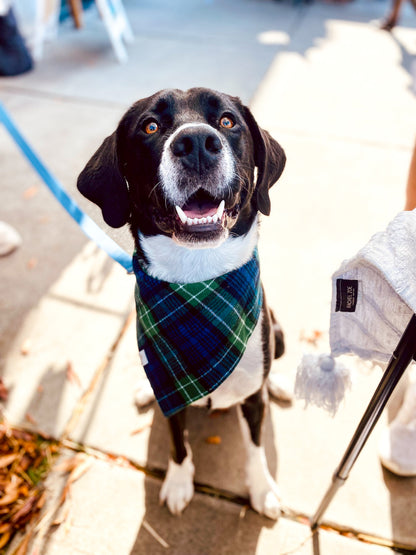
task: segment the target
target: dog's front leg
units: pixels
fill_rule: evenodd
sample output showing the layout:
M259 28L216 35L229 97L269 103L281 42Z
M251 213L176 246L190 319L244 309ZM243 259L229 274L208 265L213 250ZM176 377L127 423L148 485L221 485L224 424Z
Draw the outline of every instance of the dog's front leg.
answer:
M268 469L264 448L261 443L262 428L267 398L267 389L263 388L245 400L241 407L240 421L247 452L247 464L246 468L247 482L252 507L258 512L272 519L277 519L280 515L280 497L277 485L273 479Z
M165 479L160 492L160 503L166 503L172 514L179 515L189 503L192 498L194 491L193 479L194 473L194 466L192 460L192 455L190 447L186 440L186 415L185 409L170 417L168 421L170 430L172 446L171 454Z

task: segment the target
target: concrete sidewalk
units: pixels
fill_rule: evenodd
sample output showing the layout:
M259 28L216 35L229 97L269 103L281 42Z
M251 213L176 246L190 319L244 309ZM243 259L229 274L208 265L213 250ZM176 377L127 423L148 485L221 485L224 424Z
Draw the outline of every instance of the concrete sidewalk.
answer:
M377 426L344 487L338 493L325 516L325 527L312 537L306 518L314 513L382 373L366 370L354 359L347 363L357 369L353 389L334 419L319 410L271 402L265 433L269 465L281 488L285 510L277 524L258 515L245 506L244 455L234 410L213 417L198 409L192 410L190 438L195 458L197 494L179 519L158 504L158 494L168 457L166 425L156 405L138 413L133 402L135 384L143 372L139 366L132 313L134 280L85 238L74 222L65 214L24 159L4 129L0 127L0 218L18 228L24 243L14 254L0 259L0 373L11 394L4 410L11 423L46 433L62 441L61 461L86 450L89 469L71 486L71 498L57 515L53 510L68 477L53 469L48 479L49 496L41 529L32 538L30 553L52 554L127 555L168 553L186 555L229 554L386 554L390 546L416 552L416 478L401 479L382 469L377 457L377 442L381 427L393 416L393 404ZM129 63L118 64L94 7L86 13L84 30L75 31L67 21L33 73L0 81L0 98L33 147L64 186L73 193L77 175L103 138L111 133L126 107L137 99L165 87L209 86L241 97L286 150L288 161L283 177L272 191L272 217L263 219L260 249L263 278L269 299L286 332L287 352L274 368L292 380L303 351L327 349L332 272L400 212L415 133L414 63L416 52L416 13L405 4L400 25L390 34L380 31L373 21L384 17L389 7L388 0L359 0L344 4L316 3L299 6L270 0L183 0L173 3L163 0L124 1L137 40L128 47ZM206 441L214 435L222 438L219 444ZM121 243L130 243L122 231ZM60 526L51 524L66 517Z

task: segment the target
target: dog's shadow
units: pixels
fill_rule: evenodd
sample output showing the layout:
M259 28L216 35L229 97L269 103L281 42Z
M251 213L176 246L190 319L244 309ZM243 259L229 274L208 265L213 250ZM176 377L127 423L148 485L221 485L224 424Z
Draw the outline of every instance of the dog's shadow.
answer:
M145 478L145 513L130 555L156 555L164 553L187 555L233 554L248 555L256 553L259 535L263 527L272 527L275 522L255 513L248 505L248 498L245 483L245 450L238 420L237 408L211 413L204 409L190 408L187 412L189 439L196 469L195 480L196 491L192 500L181 516L172 516L165 506L160 506L158 499L161 485L160 474L154 462L164 460L166 468L170 445L167 424L159 409L156 409L148 446L148 467L151 475ZM275 478L277 473L277 453L272 422L267 412L264 429L264 441L269 468Z

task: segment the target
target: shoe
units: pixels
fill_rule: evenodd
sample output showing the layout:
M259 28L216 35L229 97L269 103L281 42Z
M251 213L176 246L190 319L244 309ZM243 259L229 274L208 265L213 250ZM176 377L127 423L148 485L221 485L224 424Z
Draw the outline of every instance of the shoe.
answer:
M379 449L379 455L382 465L394 474L405 477L409 477L416 476L416 380L409 383L405 395L403 403L396 417L391 423L383 432L380 440Z
M0 256L4 256L10 253L20 246L22 240L20 236L14 228L4 222L0 221Z

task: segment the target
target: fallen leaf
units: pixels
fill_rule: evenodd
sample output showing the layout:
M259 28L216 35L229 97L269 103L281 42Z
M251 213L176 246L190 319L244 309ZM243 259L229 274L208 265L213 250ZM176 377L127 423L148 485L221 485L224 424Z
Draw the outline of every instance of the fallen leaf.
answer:
M0 534L3 534L11 529L11 525L9 523L5 523L1 525L0 526Z
M9 505L13 503L18 499L19 495L19 491L18 490L14 490L7 493L0 498L0 507L3 506Z
M66 472L70 471L70 473L63 491L61 498L61 502L64 502L67 496L70 491L72 484L80 478L83 474L87 472L92 464L93 459L87 455L83 453L79 453L72 458L67 462L67 468L72 470L63 470Z
M80 477L88 471L92 464L93 460L92 458L85 455L83 459L81 459L81 457L79 462L74 468L71 472L68 480L71 484L78 480Z
M11 532L9 531L8 531L1 535L0 536L0 549L4 547L8 542L9 541L11 536Z
M28 422L34 425L38 424L37 423L36 419L29 413L26 413L25 418Z
M12 453L14 454L0 456L0 468L3 468L8 466L13 462L19 457L19 454L17 453Z
M141 433L152 426L153 420L144 424L140 427L134 430L130 433L131 436L136 435Z
M8 395L8 390L3 381L1 377L0 380L0 400L7 401Z
M22 355L28 355L31 349L32 345L32 341L31 339L26 339L22 344L20 350Z
M23 194L23 198L26 200L28 200L34 197L38 193L39 189L39 187L37 186L31 186L25 190Z
M46 496L46 491L44 491L39 498L37 505L38 510L39 509L42 509L46 501L47 495Z
M29 543L32 537L32 531L25 535L25 536L15 552L14 551L13 555L26 555L29 545Z
M53 461L53 447L57 445L38 434L11 427L4 419L0 424L0 535L1 553L14 538L16 533L25 529L38 514L41 507L45 501L46 491L42 483ZM14 555L27 553L28 544L22 540L17 551L14 551ZM25 538L31 533L26 531Z
M221 437L219 436L210 436L205 439L205 441L206 443L211 444L215 444L217 445L221 443Z
M230 412L230 410L228 409L214 409L209 415L210 418L216 418L221 416Z
M16 523L22 519L30 513L36 506L38 501L41 494L40 490L35 490L30 497L26 499L26 500L16 513L14 513L10 520L12 523Z
M71 361L68 361L67 365L66 376L68 380L69 381L73 384L81 388L82 386L80 378L74 370Z
M62 462L55 466L55 470L59 472L68 473L70 473L81 461L85 459L86 455L83 453L77 453L77 454L69 458L62 461Z
M317 346L318 341L322 338L323 334L323 332L319 330L314 330L311 332L307 333L303 330L301 330L300 335L300 341L303 341L310 344L310 345Z
M60 515L59 515L55 518L51 524L54 526L58 526L60 525L68 519L70 511L70 506L66 504L65 504L63 508L60 511Z

